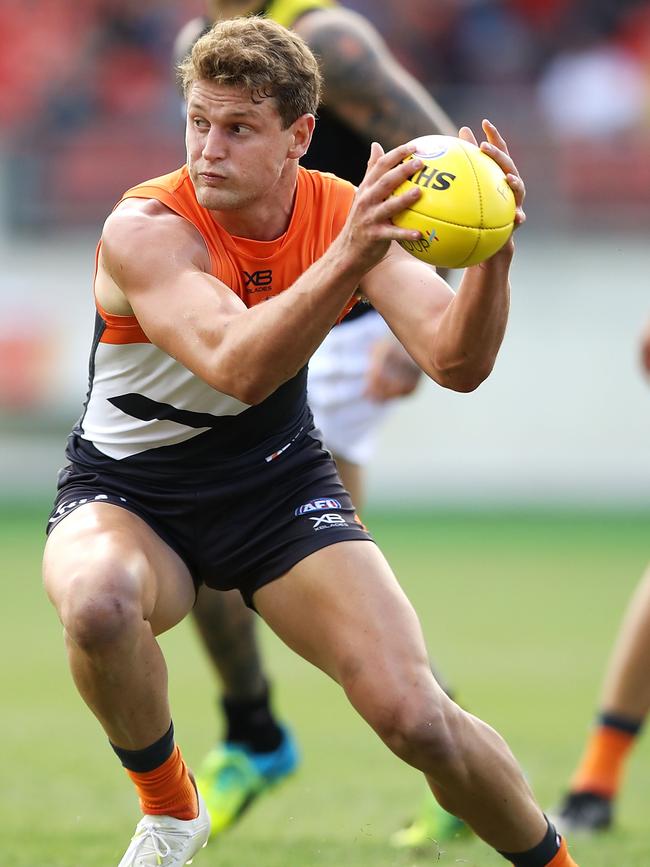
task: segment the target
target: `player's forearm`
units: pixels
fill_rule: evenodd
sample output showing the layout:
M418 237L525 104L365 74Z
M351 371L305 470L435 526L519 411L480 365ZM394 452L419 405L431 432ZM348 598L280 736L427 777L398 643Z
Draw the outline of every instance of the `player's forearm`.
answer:
M431 360L435 373L433 378L445 387L464 392L474 390L485 380L492 370L504 336L508 318L510 295L509 273L512 251L503 250L486 262L466 269L456 296L442 316L437 331Z
M325 255L315 263L290 287L276 297L234 316L229 322L213 358L211 384L249 404L259 403L298 372L307 362L339 317L343 309L357 288L362 275L360 267L347 253L344 246L335 242Z
M400 69L395 74L395 91L401 94L400 98L385 106L386 116L384 120L383 138L377 139L384 142L386 147L395 147L404 142L422 135L439 134L457 136L458 128L439 104L419 82Z
M440 106L419 83L400 70L394 77L378 71L381 78L375 81L372 87L364 86L366 93L366 105L358 103L358 94L350 95L348 99L342 99L335 103L337 112L347 123L370 141L380 141L387 150L422 135L434 134L457 135L458 129Z

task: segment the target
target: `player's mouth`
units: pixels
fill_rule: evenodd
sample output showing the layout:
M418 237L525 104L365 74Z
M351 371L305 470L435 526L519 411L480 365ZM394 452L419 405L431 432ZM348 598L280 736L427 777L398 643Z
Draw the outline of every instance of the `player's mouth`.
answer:
M199 177L201 178L202 182L209 186L217 186L226 180L227 180L225 176L218 174L214 173L200 172Z

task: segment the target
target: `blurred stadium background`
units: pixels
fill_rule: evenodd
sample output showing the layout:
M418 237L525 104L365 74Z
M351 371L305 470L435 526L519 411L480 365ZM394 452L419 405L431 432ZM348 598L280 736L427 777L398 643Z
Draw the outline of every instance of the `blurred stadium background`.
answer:
M370 501L453 503L647 504L650 487L650 398L637 361L638 334L650 311L648 284L650 209L650 3L627 0L405 0L394 2L348 1L375 22L401 60L428 86L456 121L476 127L486 114L503 129L528 183L528 224L519 239L510 327L494 376L474 395L452 395L428 383L387 424L371 474ZM173 36L181 23L204 9L200 0L89 0L79 5L60 0L4 0L0 7L0 291L0 483L5 496L33 496L50 491L67 429L78 416L85 386L92 313L90 286L95 243L103 218L124 189L142 179L166 171L183 162L182 123L169 60Z

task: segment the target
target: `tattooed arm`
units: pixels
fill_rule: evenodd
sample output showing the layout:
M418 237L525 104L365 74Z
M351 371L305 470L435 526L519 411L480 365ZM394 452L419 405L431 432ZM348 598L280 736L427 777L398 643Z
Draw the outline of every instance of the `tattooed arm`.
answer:
M325 82L325 103L332 112L370 142L376 139L386 148L392 148L416 136L434 133L457 135L457 129L441 108L414 77L398 63L373 25L360 15L348 9L338 8L307 13L295 23L293 29L306 40L319 59Z

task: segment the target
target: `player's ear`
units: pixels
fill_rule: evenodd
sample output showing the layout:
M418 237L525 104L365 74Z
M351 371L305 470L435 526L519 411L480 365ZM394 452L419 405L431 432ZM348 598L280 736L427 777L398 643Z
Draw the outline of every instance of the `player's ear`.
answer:
M315 125L315 119L313 114L305 114L301 116L291 125L292 139L289 150L288 157L292 159L298 159L305 154L310 144Z

